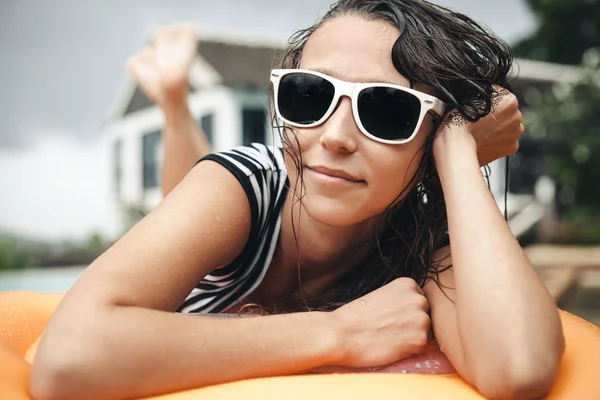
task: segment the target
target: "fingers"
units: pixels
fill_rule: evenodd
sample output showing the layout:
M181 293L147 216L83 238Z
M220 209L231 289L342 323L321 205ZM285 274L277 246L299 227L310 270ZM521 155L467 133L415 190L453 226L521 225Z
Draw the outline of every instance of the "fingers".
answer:
M154 50L150 47L146 47L136 53L127 60L126 65L127 70L132 74L136 73L137 70L140 65L143 64L150 66L154 66L152 65L155 64L155 57Z
M154 32L152 40L153 44L163 41L176 40L180 38L192 38L197 41L197 35L195 26L190 22L185 22L187 23L182 23L166 25L159 28Z
M494 84L493 86L492 84L493 89L500 95L504 95L510 93L511 93L508 89L499 85Z
M160 101L160 94L158 88L160 84L160 73L156 66L154 50L149 47L143 49L127 60L126 66L127 70L150 99L154 102Z
M518 150L520 145L519 144L518 140L516 140L513 145L510 149L511 153L509 155L515 154Z
M390 284L397 287L393 289L396 292L413 293L408 304L424 314L428 318L429 307L429 303L423 292L422 288L418 285L414 279L408 278L398 278Z
M164 46L168 47L174 44L182 44L196 46L198 39L195 28L191 26L177 26L173 27L161 28L155 33L152 44L157 48Z
M396 285L403 285L403 287L414 290L415 291L419 294L424 295L422 288L418 285L414 279L406 277L401 277L403 278L398 278L393 281L392 283Z
M409 335L405 338L406 342L410 349L410 354L417 354L422 352L430 340L431 322L429 315L425 312L419 312L411 315L411 326L412 328Z
M434 339L435 341L435 337L432 326L429 327L427 334L427 339L428 343L433 341Z
M413 354L421 353L428 343L431 327L431 320L428 312L429 304L415 280L408 278L399 278L376 290L334 311L331 315L335 317L336 323L345 341L343 354L347 354L342 362L343 365L354 367L370 367L384 365L408 357Z
M180 86L187 83L188 74L197 53L197 47L198 40L195 29L190 25L176 25L162 28L155 34L153 43L156 53L156 65L162 72L164 81L169 87L173 86L176 90L180 90Z
M413 308L412 316L411 316L413 327L414 328L411 343L413 353L420 353L431 339L431 319L429 313L429 303L421 287L412 278L399 278L391 283L401 287L397 289L402 289L413 293L409 303Z
M190 23L165 26L157 29L153 36L151 45L141 50L128 60L126 66L128 71L146 94L152 101L162 106L182 103L187 96L189 72L197 53L198 41L195 27Z

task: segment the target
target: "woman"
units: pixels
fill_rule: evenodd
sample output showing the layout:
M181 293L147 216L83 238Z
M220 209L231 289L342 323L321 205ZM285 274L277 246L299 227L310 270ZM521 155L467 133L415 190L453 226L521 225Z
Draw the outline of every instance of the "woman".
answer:
M459 374L489 398L538 398L550 389L565 345L556 306L506 224L482 177L479 164L513 152L522 130L514 96L497 94L506 83L511 60L508 48L465 16L419 0L340 0L317 25L294 35L278 69L272 72L274 120L282 133L283 150L258 145L212 155L198 163L156 209L92 264L66 296L46 330L32 373L31 392L36 399L114 399L138 397L247 378L327 370L332 367L376 368L404 360L426 349L430 324L438 344ZM252 318L208 318L205 314L244 311L246 304L257 304L269 314ZM190 318L184 313L201 313L205 317ZM187 121L182 113L172 121Z

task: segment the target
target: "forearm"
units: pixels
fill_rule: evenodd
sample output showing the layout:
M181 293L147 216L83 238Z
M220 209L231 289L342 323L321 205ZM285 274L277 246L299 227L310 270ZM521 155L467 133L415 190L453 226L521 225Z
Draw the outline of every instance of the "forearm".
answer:
M163 134L163 147L164 155L162 171L162 188L163 196L166 196L183 178L190 170L199 159L211 152L211 146L202 130L192 116L186 104L181 105L165 111L165 128Z
M531 365L518 365L522 363L544 363L532 366L539 370L550 363L556 364L564 346L559 317L554 302L507 225L481 174L475 150L467 138L457 135L447 135L436 143L435 152L436 161L446 201L456 293L457 326L464 357L471 370L489 371L490 362L500 365L511 366L511 373L519 374L519 369L530 371Z
M335 362L336 348L335 337L325 313L304 313L246 318L216 318L205 316L187 316L134 307L114 306L104 310L97 310L90 319L69 320L70 328L50 329L43 341L34 366L32 380L38 387L33 393L43 393L39 398L82 399L114 399L135 398L248 378L298 373L313 368Z

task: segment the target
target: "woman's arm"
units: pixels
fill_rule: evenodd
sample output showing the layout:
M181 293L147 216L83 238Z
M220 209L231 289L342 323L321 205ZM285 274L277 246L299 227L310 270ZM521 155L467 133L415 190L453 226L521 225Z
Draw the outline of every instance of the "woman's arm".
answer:
M163 196L167 196L182 180L198 160L207 155L212 151L211 146L207 139L205 134L190 113L187 103L183 103L164 110L165 118L165 125L163 133L163 154L162 179L161 184Z
M293 374L331 363L334 352L334 336L325 313L301 313L252 318L212 318L208 316L187 316L133 306L83 303L76 306L65 306L44 339L44 345L35 361L31 379L31 393L36 400L81 400L92 399L105 400L138 398L249 378ZM73 299L82 299L82 294L73 294Z
M165 126L163 134L163 147L164 155L162 173L162 192L164 197L176 186L177 186L198 160L211 152L211 146L204 133L191 114L187 102L189 83L188 79L189 71L197 55L198 39L193 26L184 24L162 27L154 35L151 45L141 50L128 60L127 67L130 73L148 97L160 107L165 117Z
M551 387L564 347L564 340L558 313L554 302L504 220L481 174L475 141L468 131L460 127L446 126L440 131L434 145L434 154L446 201L453 269L439 276L442 284L456 290L445 289L453 303L441 291L434 282L429 282L426 288L432 311L432 323L439 343L460 374L479 389L485 395L492 398L534 398L545 394ZM445 249L437 256L442 257L449 249Z
M162 203L112 247L89 266L60 304L43 337L32 371L30 388L34 399L114 399L135 398L245 378L293 373L336 362L339 356L338 336L323 312L238 319L224 319L173 314L195 285L209 272L234 260L244 247L250 231L250 209L244 190L231 173L217 163L205 161L198 164Z

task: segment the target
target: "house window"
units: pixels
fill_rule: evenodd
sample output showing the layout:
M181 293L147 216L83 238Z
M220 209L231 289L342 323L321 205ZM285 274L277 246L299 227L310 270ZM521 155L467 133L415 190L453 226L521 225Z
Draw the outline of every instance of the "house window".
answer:
M122 170L122 150L123 144L121 140L117 140L114 144L113 153L113 177L114 191L116 196L120 196L121 192Z
M206 114L208 115L203 115L200 120L200 124L203 131L209 143L213 144L213 114Z
M261 143L265 143L265 130L266 114L264 109L243 109L242 114L242 124L243 144L246 145L256 142Z
M158 187L160 179L159 178L162 156L161 147L162 143L160 131L156 131L144 135L142 140L143 142L143 189L149 189Z

